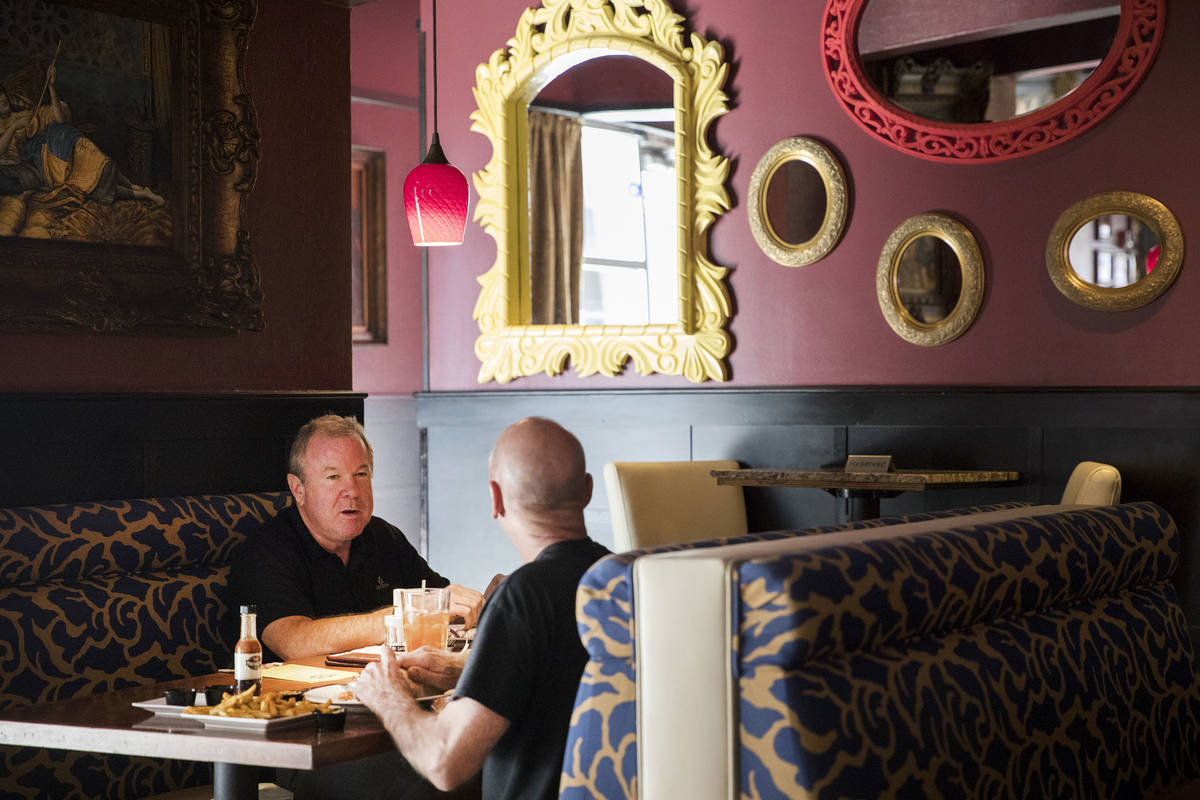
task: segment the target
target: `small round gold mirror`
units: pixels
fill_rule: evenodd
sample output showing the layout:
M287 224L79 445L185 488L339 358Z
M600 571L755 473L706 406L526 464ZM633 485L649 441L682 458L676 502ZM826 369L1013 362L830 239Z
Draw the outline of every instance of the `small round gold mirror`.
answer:
M1150 302L1163 293L1177 277L1183 258L1183 240L1180 226L1168 209L1155 199L1133 192L1107 192L1090 197L1071 206L1060 216L1051 232L1046 249L1046 263L1051 279L1062 294L1080 305L1099 310L1113 311L1134 309Z
M776 144L762 157L751 176L749 187L749 224L759 246L769 258L786 266L801 266L817 262L831 251L842 234L847 216L847 185L841 164L828 148L808 137L792 137Z
M885 244L878 263L876 280L877 298L884 316L894 331L903 339L922 346L934 346L947 343L962 335L975 319L982 304L984 281L983 258L977 242L969 230L957 220L943 214L923 214L908 219L895 229Z

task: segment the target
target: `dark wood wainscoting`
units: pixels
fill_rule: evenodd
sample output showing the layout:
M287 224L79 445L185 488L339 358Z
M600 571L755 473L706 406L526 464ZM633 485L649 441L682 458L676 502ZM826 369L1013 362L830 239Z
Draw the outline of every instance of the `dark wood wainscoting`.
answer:
M514 567L515 553L490 519L485 481L487 453L497 434L511 421L533 413L554 418L575 432L583 442L596 485L587 518L594 537L611 545L611 529L601 473L604 462L618 460L675 460L733 458L750 468L841 466L849 453L891 454L900 468L994 468L1020 471L1022 479L1017 485L908 493L882 501L882 514L893 514L1014 499L1057 503L1073 466L1084 459L1111 463L1123 473L1124 500L1152 500L1169 509L1183 536L1183 562L1175 577L1197 642L1200 638L1200 558L1196 557L1200 511L1200 389L870 388L747 390L717 389L666 391L426 393L418 395L418 419L426 444L426 519L433 562L457 580L485 585L491 574ZM820 490L777 488L746 490L752 529L765 530L833 523L837 499Z
M287 450L297 429L310 418L329 412L363 417L363 395L333 392L223 395L0 394L0 507L53 503L230 492L278 491L285 488Z

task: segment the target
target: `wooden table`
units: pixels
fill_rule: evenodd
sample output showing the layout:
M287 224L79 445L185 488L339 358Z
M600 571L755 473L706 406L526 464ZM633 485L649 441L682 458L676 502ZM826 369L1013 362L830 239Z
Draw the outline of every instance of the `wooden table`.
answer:
M897 470L889 472L849 472L838 470L737 469L733 470L713 470L711 474L720 485L820 488L843 499L838 508L838 522L855 521L879 516L879 502L881 497L891 497L905 491L923 491L928 488L947 488L977 485L1014 483L1020 477L1018 472L1003 470Z
M309 769L378 754L395 748L390 736L372 713L348 712L344 732L317 731L315 725L303 724L263 733L205 728L194 719L157 716L130 703L162 697L164 688L179 686L199 687L232 683L231 673L217 673L207 676L115 691L46 704L0 709L0 743L4 744L214 762L214 800L239 800L257 797L257 767ZM316 685L264 678L263 691L312 688ZM322 667L324 658L320 656L295 662Z

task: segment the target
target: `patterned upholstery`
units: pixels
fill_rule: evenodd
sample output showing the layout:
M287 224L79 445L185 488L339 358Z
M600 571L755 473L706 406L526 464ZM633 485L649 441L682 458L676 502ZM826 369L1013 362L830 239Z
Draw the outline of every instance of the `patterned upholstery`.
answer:
M1182 608L1167 578L1176 565L1180 537L1173 521L1158 505L1140 503L1083 510L836 547L742 563L735 568L740 597L734 625L740 639L734 662L739 691L741 796L761 798L911 797L1152 798L1182 779L1199 776L1200 697Z
M866 529L902 523L947 518L964 514L1022 507L1028 503L1013 502L962 509L939 511L901 517L884 517L836 526L815 527L799 531L777 531L663 546L614 554L599 561L583 576L577 596L577 616L581 639L590 656L578 692L567 743L559 794L566 800L581 798L637 798L636 665L634 648L632 567L638 558L649 554L771 540L851 529Z
M229 663L238 623L226 587L231 551L243 537L290 502L287 492L256 494L216 495L0 509L0 707L53 700L211 672ZM28 748L0 747L0 797L111 798L139 797L211 780L211 768L206 764Z

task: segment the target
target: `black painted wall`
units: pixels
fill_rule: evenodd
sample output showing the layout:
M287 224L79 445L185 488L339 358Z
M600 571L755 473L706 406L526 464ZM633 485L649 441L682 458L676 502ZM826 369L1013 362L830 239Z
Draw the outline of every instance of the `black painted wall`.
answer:
M363 416L363 395L337 392L235 395L0 394L0 507L208 493L269 491L285 490L287 449L297 429L310 418L328 412Z

